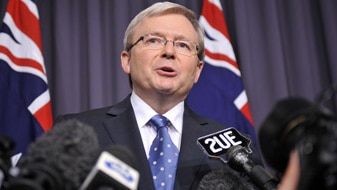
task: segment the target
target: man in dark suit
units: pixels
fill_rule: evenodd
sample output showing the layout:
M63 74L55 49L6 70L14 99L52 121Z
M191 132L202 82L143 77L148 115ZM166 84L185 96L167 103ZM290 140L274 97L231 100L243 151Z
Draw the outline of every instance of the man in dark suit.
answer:
M137 164L136 169L140 172L139 190L154 190L151 171L148 162L142 141L134 111L130 102L130 96L129 96L121 102L111 107L88 111L78 114L74 114L63 116L62 119L74 118L94 127L99 139L100 144L102 148L112 144L117 144L124 145L134 153ZM178 164L176 173L175 190L192 190L197 189L199 183L203 176L213 169L221 169L225 167L224 164L217 160L211 160L205 155L197 144L197 138L224 129L224 126L199 116L194 113L184 104L183 129L181 137L181 143Z
M167 2L154 4L137 15L130 23L125 33L124 42L125 49L121 54L122 67L125 73L129 75L132 89L132 93L121 102L113 106L59 117L58 120L75 118L95 128L102 148L112 144L124 145L134 153L137 163L136 169L140 172L139 190L151 190L155 189L152 175L148 160L151 144L157 133L149 124L151 117L157 114L166 116L170 122L168 130L172 140L179 151L174 188L162 187L166 190L174 189L178 190L197 189L199 182L205 174L216 168L220 169L224 168L224 164L219 161L208 159L197 144L197 138L227 128L222 125L202 117L191 111L184 101L193 85L198 79L203 67L204 47L203 32L194 13L181 5Z

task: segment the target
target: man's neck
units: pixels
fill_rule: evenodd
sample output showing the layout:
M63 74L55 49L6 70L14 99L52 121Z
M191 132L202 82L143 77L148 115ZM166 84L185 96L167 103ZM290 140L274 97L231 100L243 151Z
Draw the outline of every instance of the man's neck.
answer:
M134 93L135 93L154 110L159 114L163 114L165 113L171 109L179 103L183 101L185 97L182 97L178 98L174 95L170 94L162 94L154 92L150 94L139 93L134 91Z

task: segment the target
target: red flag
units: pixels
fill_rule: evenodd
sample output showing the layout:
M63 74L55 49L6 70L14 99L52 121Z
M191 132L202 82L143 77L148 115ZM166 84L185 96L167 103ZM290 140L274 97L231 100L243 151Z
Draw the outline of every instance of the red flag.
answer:
M28 145L44 132L50 129L53 121L51 107L50 98L46 73L42 51L39 17L37 7L33 0L9 0L1 28L0 33L0 124L0 133L11 137L16 143L14 153L20 152L25 153Z
M248 99L241 80L241 72L235 56L228 32L221 4L219 0L204 0L202 11L199 22L205 28L205 57L204 61L205 65L198 82L192 89L192 90L188 97L187 102L193 110L202 115L215 120L227 126L236 128L242 132L250 135L255 142L256 140L255 131L253 127L253 121L249 107Z

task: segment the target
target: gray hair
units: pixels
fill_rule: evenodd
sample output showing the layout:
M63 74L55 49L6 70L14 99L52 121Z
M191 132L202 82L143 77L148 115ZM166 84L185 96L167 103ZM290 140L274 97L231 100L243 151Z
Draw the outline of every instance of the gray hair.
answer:
M190 21L198 35L198 41L199 49L198 56L199 60L203 60L204 56L204 33L203 29L200 25L194 12L181 5L175 3L167 2L159 2L152 5L146 9L142 11L137 15L136 15L130 23L125 32L123 41L124 49L124 50L128 50L128 47L130 47L132 43L131 41L133 36L135 32L136 27L146 18L150 17L163 15L170 14L179 14L184 16Z

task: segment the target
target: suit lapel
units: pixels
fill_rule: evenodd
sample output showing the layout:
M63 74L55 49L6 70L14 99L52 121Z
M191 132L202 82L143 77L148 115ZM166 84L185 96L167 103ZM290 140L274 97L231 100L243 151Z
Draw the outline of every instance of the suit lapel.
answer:
M135 169L140 173L139 189L143 189L154 190L153 186L152 175L150 169L148 165L148 161L145 153L144 148L138 128L137 124L131 104L128 97L126 99L109 110L108 114L112 116L104 122L104 127L107 132L112 140L114 144L124 145L134 153L134 156L136 163Z
M198 116L191 112L189 108L185 106L184 118L183 125L182 139L179 158L177 170L176 179L175 189L191 189L196 186L196 185L200 180L199 176L203 176L205 174L200 174L199 172L203 165L207 158L202 151L197 143L197 139L205 134L205 129L208 123L204 120Z

